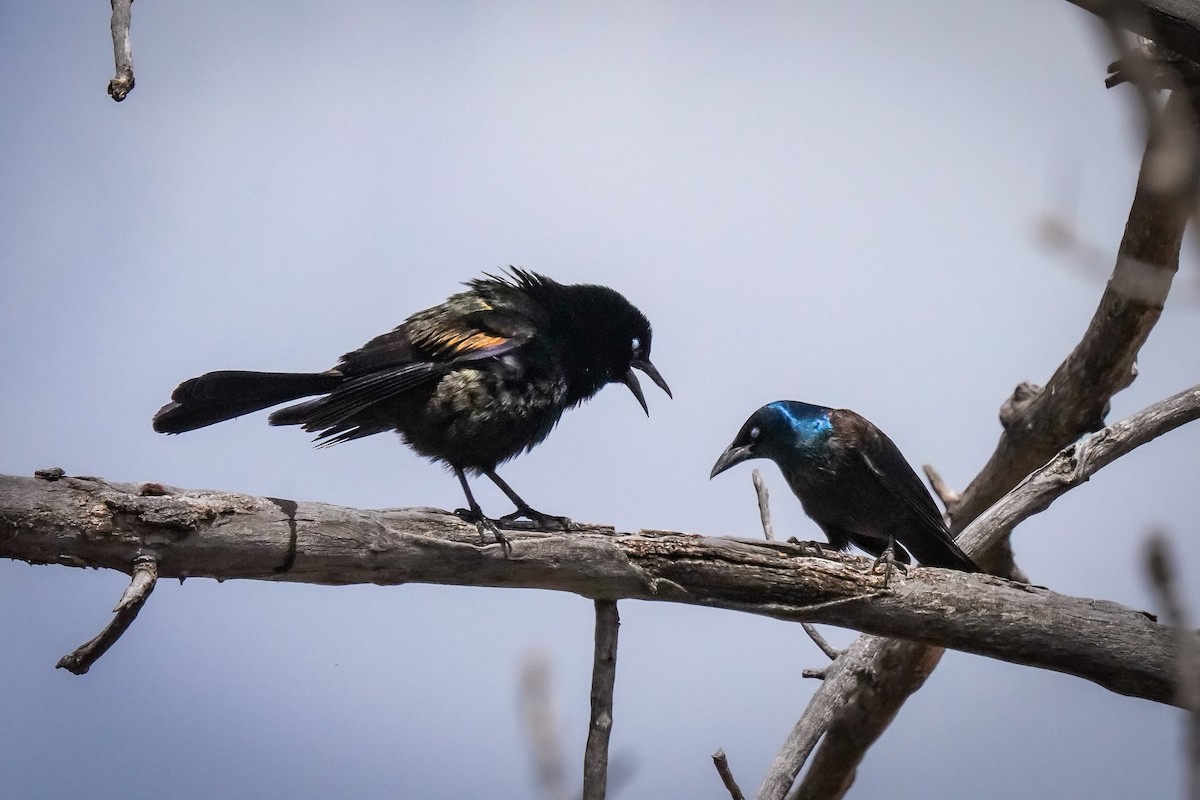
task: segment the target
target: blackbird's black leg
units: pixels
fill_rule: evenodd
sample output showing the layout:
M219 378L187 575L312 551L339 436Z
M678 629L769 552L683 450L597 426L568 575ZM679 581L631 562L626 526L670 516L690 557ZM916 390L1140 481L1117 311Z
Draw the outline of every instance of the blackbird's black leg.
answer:
M499 519L503 522L512 522L522 518L530 519L542 530L568 530L572 523L568 517L548 515L531 508L511 487L498 476L494 469L487 469L482 472L492 480L513 503L517 507L516 511Z
M481 508L473 496L465 475L461 469L454 466L453 470L459 481L468 502L469 508L456 510L455 514L467 521L475 524L479 533L481 544L485 539L485 532L493 535L497 543L501 545L506 557L511 553L511 545L508 539L503 535L494 521L486 517Z

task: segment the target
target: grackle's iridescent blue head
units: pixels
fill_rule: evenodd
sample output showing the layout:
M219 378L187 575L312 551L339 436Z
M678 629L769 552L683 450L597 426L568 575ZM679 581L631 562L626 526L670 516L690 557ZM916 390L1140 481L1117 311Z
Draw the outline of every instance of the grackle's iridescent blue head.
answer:
M744 424L731 444L720 457L710 473L711 478L737 464L752 458L820 460L827 450L833 431L829 414L831 409L797 401L783 400L762 406Z

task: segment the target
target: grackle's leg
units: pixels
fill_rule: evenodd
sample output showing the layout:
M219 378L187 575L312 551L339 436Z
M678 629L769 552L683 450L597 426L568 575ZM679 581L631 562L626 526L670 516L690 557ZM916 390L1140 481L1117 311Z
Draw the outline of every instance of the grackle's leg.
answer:
M889 585L892 570L894 565L899 568L907 575L908 565L901 559L896 559L896 545L894 537L889 536L887 547L883 550L873 563L870 569L871 573L875 571L881 563L885 564L884 577L884 589Z

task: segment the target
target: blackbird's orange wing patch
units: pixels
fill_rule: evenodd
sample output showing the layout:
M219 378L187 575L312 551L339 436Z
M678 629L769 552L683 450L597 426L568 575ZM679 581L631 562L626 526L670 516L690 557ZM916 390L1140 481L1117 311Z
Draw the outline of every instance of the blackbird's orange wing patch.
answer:
M479 355L479 351L504 348L513 341L508 338L478 331L447 330L443 329L435 332L421 343L441 355L452 357Z
M479 360L507 353L532 339L533 332L528 330L528 323L520 318L509 319L506 315L477 311L457 318L441 319L418 325L409 325L409 336L411 343L437 361Z

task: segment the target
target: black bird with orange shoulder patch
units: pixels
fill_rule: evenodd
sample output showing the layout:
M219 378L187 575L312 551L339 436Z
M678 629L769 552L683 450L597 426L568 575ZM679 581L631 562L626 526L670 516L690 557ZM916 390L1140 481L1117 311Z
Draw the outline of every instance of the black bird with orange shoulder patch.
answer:
M271 425L297 425L317 434L317 445L330 445L394 429L418 454L448 465L459 479L469 506L460 514L503 541L496 524L526 517L544 528L569 526L569 519L536 512L495 473L498 465L544 441L565 411L588 399L609 383L625 383L648 415L649 411L635 371L640 370L670 396L669 387L650 360L652 334L649 320L620 293L601 285L565 285L535 273L512 267L507 275L478 278L440 305L415 313L395 329L342 356L336 367L320 373L217 371L184 381L152 421L156 432L181 433L304 397L323 395L276 411L268 418ZM517 511L496 521L485 516L469 489L466 473L487 475L513 502Z
M978 573L979 567L956 545L928 491L891 439L867 419L849 409L835 409L794 401L777 401L761 407L749 418L711 470L710 478L741 462L755 457L774 460L808 516L818 524L833 547L842 550L852 544L882 559L890 548L896 561L907 565L910 553L922 564Z

